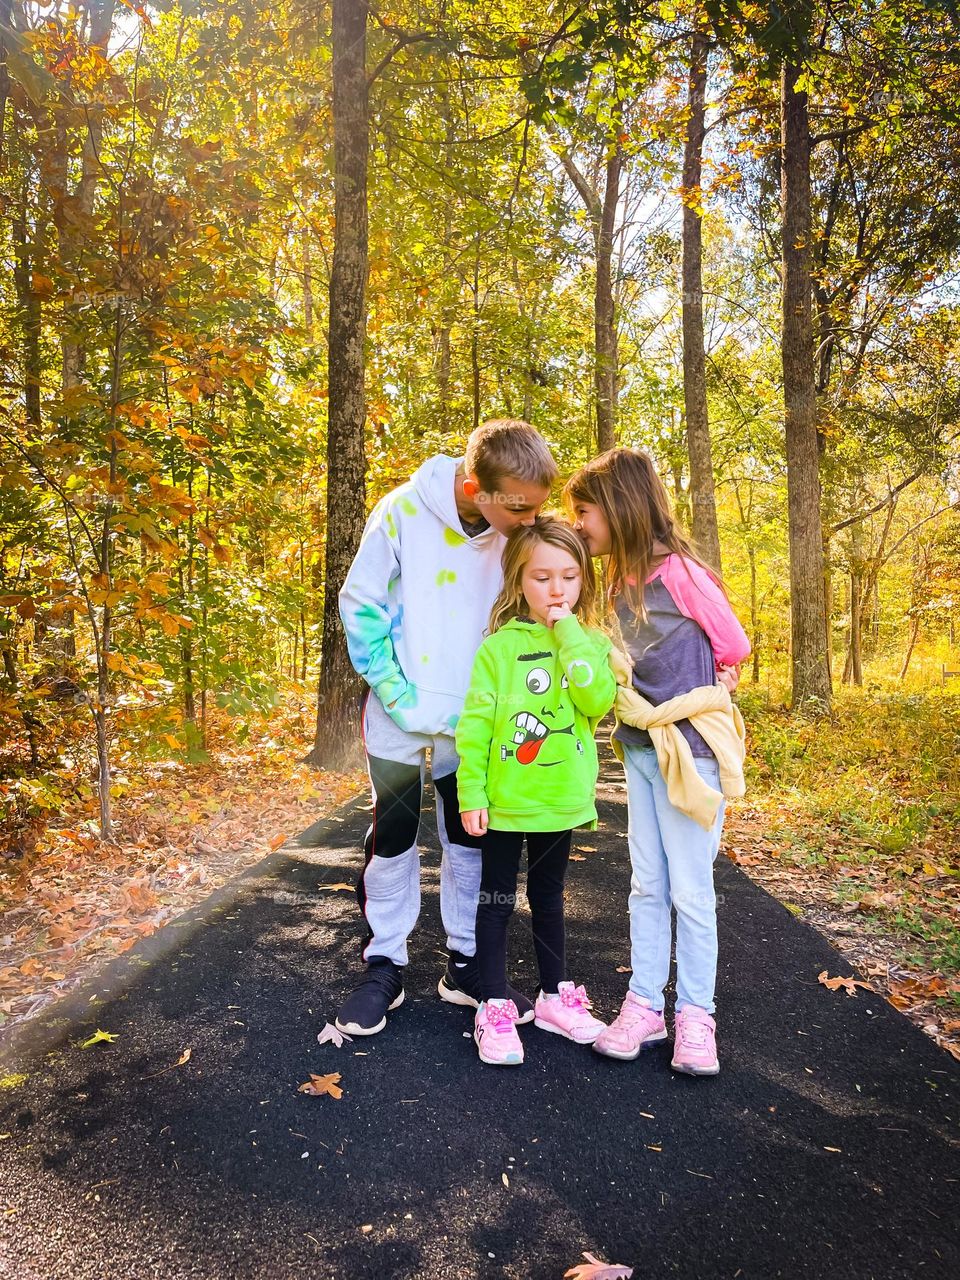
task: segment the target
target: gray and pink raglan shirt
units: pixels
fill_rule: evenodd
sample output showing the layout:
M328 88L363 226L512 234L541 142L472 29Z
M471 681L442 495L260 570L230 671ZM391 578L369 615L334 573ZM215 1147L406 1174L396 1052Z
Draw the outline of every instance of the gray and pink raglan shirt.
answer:
M698 687L717 683L717 663L732 665L742 662L750 653L750 644L721 587L699 563L677 554L671 554L648 576L644 588L645 620L638 617L621 594L614 602L624 641L633 662L633 687L650 703L658 705ZM685 719L676 725L697 758L713 756L705 740ZM621 743L649 747L653 744L647 731L620 723L614 735Z

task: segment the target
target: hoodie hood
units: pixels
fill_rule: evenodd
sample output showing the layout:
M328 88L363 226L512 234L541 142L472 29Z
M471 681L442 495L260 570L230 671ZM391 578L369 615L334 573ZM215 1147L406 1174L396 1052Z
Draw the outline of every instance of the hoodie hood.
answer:
M411 477L411 483L426 507L433 514L446 526L462 537L464 532L455 499L455 484L457 471L463 460L437 454L425 461ZM492 526L470 539L471 543L486 546L491 537L498 537Z

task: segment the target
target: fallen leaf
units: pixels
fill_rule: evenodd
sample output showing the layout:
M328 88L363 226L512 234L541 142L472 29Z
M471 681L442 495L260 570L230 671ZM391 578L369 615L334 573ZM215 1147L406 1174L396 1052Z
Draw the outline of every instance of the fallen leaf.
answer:
M272 851L277 849L285 843L286 837L284 833L273 838L269 843L269 847Z
M866 990L873 992L874 988L868 983L855 979L851 976L845 977L840 976L828 978L826 968L818 976L818 982L832 991L837 991L841 986L849 996L856 996L856 986Z
M571 861L585 861L586 859L583 855L577 854L570 854L568 860Z
M632 973L632 968L628 966L621 966L616 967L616 972L621 974L628 973Z
M112 1043L118 1039L118 1035L97 1029L94 1034L81 1044L80 1048L86 1048L101 1042L108 1042Z
M619 1264L608 1264L603 1262L590 1253L584 1252L582 1256L587 1260L586 1264L579 1264L564 1273L564 1280L629 1280L633 1275L633 1268L623 1266Z
M337 1086L341 1078L340 1073L333 1073L326 1075L317 1075L310 1072L310 1080L300 1085L297 1091L314 1096L320 1096L328 1094L335 1099L340 1099L343 1091Z
M503 1184L506 1188L509 1188L509 1178L506 1172L501 1172L501 1180Z
M341 1032L332 1024L327 1022L317 1037L318 1043L323 1044L329 1042L334 1043L336 1047L341 1048L344 1041L352 1043L352 1037Z
M190 1060L192 1049L188 1047L182 1053L176 1064L178 1066L183 1065Z
M842 1149L837 1148L830 1146L825 1146L823 1150L833 1153L842 1153Z
M345 883L335 883L333 884L321 884L318 888L329 891L347 891L352 892L356 889L354 885Z

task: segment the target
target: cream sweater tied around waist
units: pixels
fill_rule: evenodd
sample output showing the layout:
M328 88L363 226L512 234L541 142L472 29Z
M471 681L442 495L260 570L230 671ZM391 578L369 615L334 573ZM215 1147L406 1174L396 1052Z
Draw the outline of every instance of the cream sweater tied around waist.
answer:
M632 685L633 666L630 658L616 645L608 657L618 684L615 708L616 721L648 731L655 750L670 802L706 830L712 827L724 797L738 797L744 795L745 725L739 710L732 702L729 691L723 685L701 686L654 707ZM721 792L716 791L697 772L690 746L675 725L681 720L689 720L705 740L718 761ZM622 745L614 738L612 744L618 759L623 760Z

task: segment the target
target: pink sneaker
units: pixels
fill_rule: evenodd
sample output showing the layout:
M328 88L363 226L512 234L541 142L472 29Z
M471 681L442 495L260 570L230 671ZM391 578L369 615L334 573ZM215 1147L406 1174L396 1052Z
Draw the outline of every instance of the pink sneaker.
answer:
M563 1036L580 1044L593 1044L606 1026L589 1012L590 1003L583 986L575 987L571 981L558 983L558 995L548 996L542 992L538 995L535 1006L535 1025L540 1028Z
M675 1039L674 1052L671 1064L674 1070L695 1075L717 1075L720 1069L716 1049L715 1036L716 1026L714 1018L701 1007L688 1005L677 1011L675 1018Z
M482 1002L479 1006L475 1018L474 1037L481 1061L491 1065L520 1065L523 1061L523 1047L515 1025L519 1015L517 1008L512 1000Z
M643 1049L667 1039L667 1032L662 1011L655 1011L647 999L628 991L617 1018L600 1033L593 1046L596 1051L604 1055L624 1060L635 1060Z

